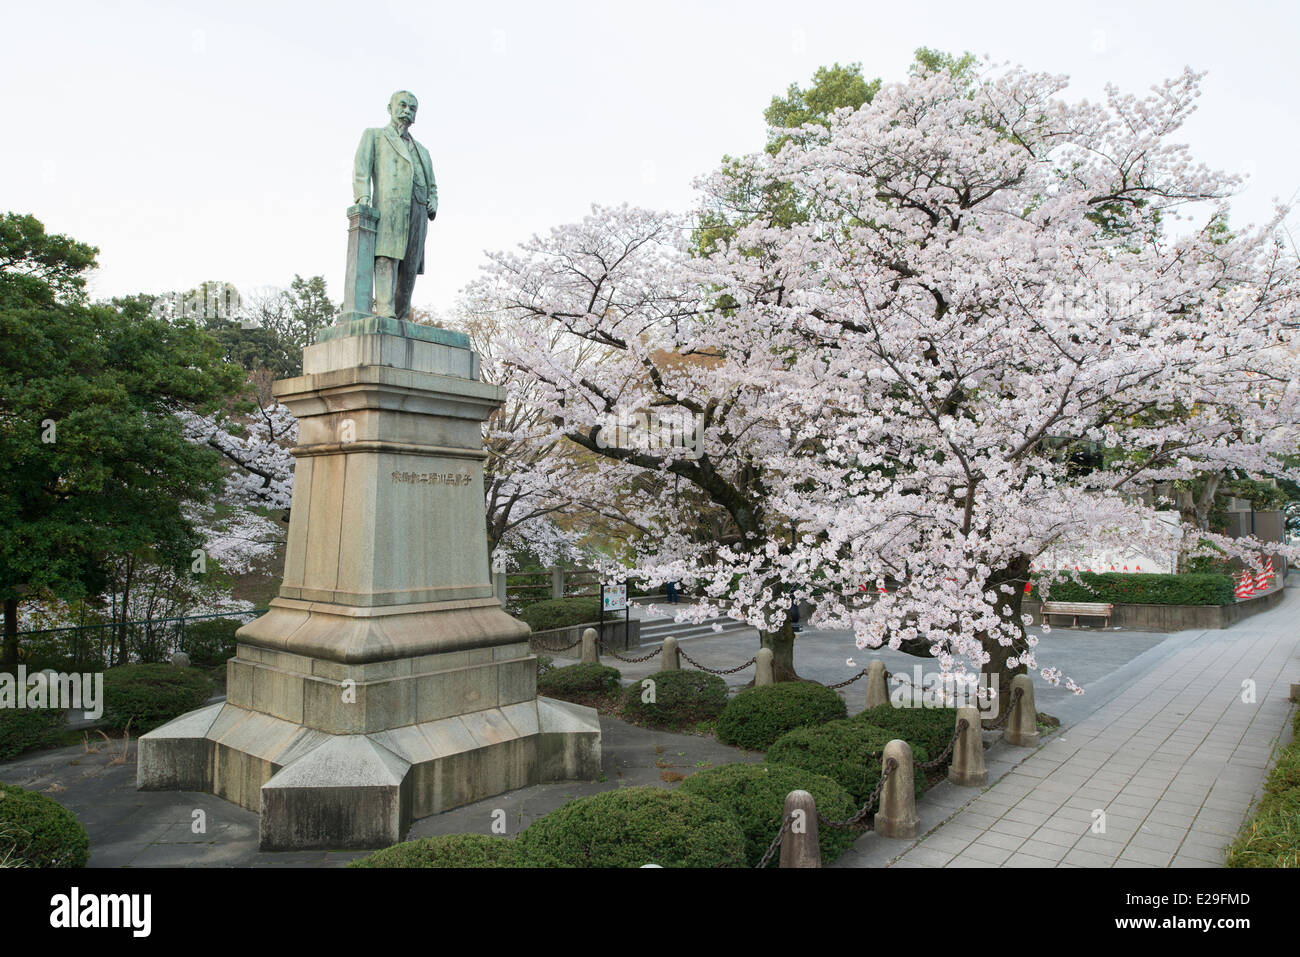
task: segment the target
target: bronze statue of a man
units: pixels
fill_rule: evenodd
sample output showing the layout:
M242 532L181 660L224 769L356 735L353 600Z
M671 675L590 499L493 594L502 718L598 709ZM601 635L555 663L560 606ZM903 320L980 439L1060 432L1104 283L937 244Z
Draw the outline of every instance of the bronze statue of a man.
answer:
M429 222L436 217L437 191L428 150L410 136L409 127L414 123L418 105L416 97L408 91L399 91L390 98L388 109L391 121L388 126L364 130L356 155L353 174L353 192L356 203L373 206L379 215L374 264L374 314L407 320L416 276L424 272L424 246Z

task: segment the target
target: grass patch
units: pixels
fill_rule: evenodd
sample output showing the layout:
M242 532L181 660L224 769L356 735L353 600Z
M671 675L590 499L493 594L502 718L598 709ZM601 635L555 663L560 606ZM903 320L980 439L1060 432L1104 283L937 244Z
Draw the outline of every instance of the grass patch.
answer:
M1226 866L1238 868L1252 867L1285 868L1300 868L1300 710L1296 711L1293 723L1294 738L1282 752L1276 765L1265 784L1264 793L1254 817L1245 824L1227 853Z

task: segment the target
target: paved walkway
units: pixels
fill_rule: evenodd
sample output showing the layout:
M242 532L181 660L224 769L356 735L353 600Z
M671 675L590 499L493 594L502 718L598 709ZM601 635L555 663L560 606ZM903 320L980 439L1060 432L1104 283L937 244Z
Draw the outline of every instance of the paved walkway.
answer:
M1055 628L1040 647L1040 657L1084 682L1088 693L1077 697L1038 686L1038 707L1062 718L1064 727L1036 751L1010 747L988 732L986 759L992 785L983 791L942 783L926 792L918 807L923 840L894 841L867 834L833 866L1208 866L1217 864L1263 783L1273 747L1292 707L1286 700L1289 683L1299 679L1300 592L1291 591L1280 606L1223 631L1161 635ZM135 744L123 764L105 749L93 754L78 746L37 753L0 766L0 780L46 792L72 809L91 833L91 866L340 866L359 854L335 851L267 853L257 851L257 815L207 794L135 791ZM759 755L725 747L709 737L649 731L604 718L603 780L530 787L416 822L409 836L489 830L496 809L506 810L512 832L574 797L634 783L670 787L665 772L685 773L729 761L758 761ZM908 672L917 660L887 651L857 656L854 667L844 661L854 650L845 633L804 631L796 648L799 672L824 683L843 680L878 653L891 671ZM728 667L753 655L756 636L751 630L683 641L692 655L714 667ZM656 661L631 667L615 661L628 679L658 669ZM850 712L862 709L860 681L844 691ZM1255 681L1257 704L1241 701L1242 681ZM1105 833L1092 833L1094 810L1105 810ZM194 833L195 811L204 811L206 832ZM752 675L742 671L727 680L743 685Z
M1279 606L1226 630L1171 635L1151 661L1133 663L1147 670L1133 681L1125 680L1093 711L1008 768L1020 751L1000 743L990 754L990 780L1001 778L963 806L959 795L971 792L945 784L923 800L922 829L934 827L919 841L891 841L868 834L837 866L961 867L1205 867L1218 865L1260 792L1276 746L1289 740L1289 685L1300 677L1300 593L1292 588ZM933 827L937 815L948 818Z

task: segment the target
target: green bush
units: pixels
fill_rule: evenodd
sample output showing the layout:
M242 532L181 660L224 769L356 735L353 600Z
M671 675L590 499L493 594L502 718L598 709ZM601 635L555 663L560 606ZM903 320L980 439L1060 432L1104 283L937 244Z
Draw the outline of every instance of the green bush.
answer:
M89 840L84 828L73 814L56 801L44 795L8 785L0 785L0 860L13 865L40 868L79 868L85 866L88 858Z
M581 663L548 670L537 677L537 691L539 695L582 703L593 698L612 696L621 688L621 673L615 668L593 663Z
M781 682L771 685L754 687L741 692L728 702L719 716L715 730L718 738L725 743L749 749L765 750L783 734L795 728L821 724L846 717L845 703L835 691L813 682Z
M819 813L832 820L846 820L859 810L849 793L832 779L799 768L772 764L757 765L736 763L724 765L688 776L678 789L705 798L728 810L746 835L746 863L752 867L760 862L782 822L786 797L791 791L801 789L813 795ZM818 834L823 864L828 864L843 854L861 833L860 829L819 827Z
M190 658L193 664L204 667L209 667L221 664L236 654L236 644L235 633L244 623L234 619L222 618L189 623L185 624L182 649Z
M898 735L852 719L844 719L813 727L799 728L789 732L776 741L766 753L768 762L801 768L831 778L847 790L859 807L866 801L880 780L882 765L881 757L885 745ZM912 748L914 761L919 763L928 759L929 753L925 748L917 746ZM916 791L919 797L925 787L924 774L915 774Z
M57 745L60 734L69 729L65 710L50 708L0 708L0 761L6 761L28 751Z
M1119 604L1226 605L1235 602L1235 584L1231 576L1219 574L1144 574L1080 572L1081 586L1071 581L1058 581L1051 585L1049 600L1065 602L1106 602ZM1042 576L1036 576L1029 598L1041 601L1039 582Z
M956 709L946 708L896 707L892 704L886 704L861 712L851 720L887 731L890 737L905 740L915 752L918 747L924 748L931 757L936 757L946 749L956 729Z
M180 715L198 708L212 695L212 680L199 669L178 667L168 664L154 663L125 665L107 670L104 677L104 722L111 728L122 730L130 723L131 733L141 734L160 726Z
M523 860L516 842L510 839L479 834L451 834L431 837L397 844L351 862L347 866L355 868L510 868L532 866Z
M640 679L624 690L622 708L624 717L631 722L645 726L673 730L683 729L716 718L727 704L728 689L725 681L718 676L695 670L660 671L647 677L654 682L654 701L643 701L647 690Z
M529 825L516 840L526 861L546 867L638 867L653 863L665 867L742 867L746 860L744 833L727 810L703 798L679 790L669 791L654 787L628 787L574 800Z
M1236 868L1257 867L1280 868L1300 868L1300 710L1293 719L1293 740L1283 751L1265 783L1263 795L1253 817L1244 824L1238 836L1227 852L1226 866Z
M549 599L531 604L521 610L518 617L527 623L535 632L600 621L602 616L600 599L591 597L567 597L558 599Z

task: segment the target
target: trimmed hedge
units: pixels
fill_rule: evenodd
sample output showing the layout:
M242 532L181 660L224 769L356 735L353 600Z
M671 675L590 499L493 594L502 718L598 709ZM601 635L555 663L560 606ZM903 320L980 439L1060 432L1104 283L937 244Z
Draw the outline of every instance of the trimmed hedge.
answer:
M757 866L782 823L785 800L790 791L802 789L813 795L819 813L832 820L843 820L852 816L858 809L849 793L832 779L799 768L772 764L757 765L735 763L696 773L686 778L678 789L702 797L728 810L745 834L747 866ZM823 864L829 864L843 854L862 833L859 829L821 827L817 830Z
M107 670L104 677L104 721L109 727L120 730L125 729L129 721L131 733L141 734L154 729L183 714L201 707L212 694L213 684L210 678L199 669L178 667L168 664L148 663L121 666Z
M1235 868L1259 867L1278 868L1300 868L1300 710L1293 719L1293 740L1283 751L1265 783L1263 795L1254 815L1243 827L1227 853L1225 866Z
M768 762L796 767L831 778L847 790L860 808L875 788L881 777L883 748L896 734L853 719L845 719L830 722L820 726L795 729L779 738L766 753ZM919 763L929 759L929 751L922 746L912 746L914 761ZM916 794L920 795L925 787L924 774L916 774L915 778Z
M623 691L622 715L631 722L649 727L673 730L685 728L716 718L727 704L728 688L722 677L695 670L659 671L646 677L654 682L654 699L652 703L641 700L646 690L642 684L643 679L636 681Z
M451 834L431 837L397 844L351 862L346 866L354 868L512 868L533 866L524 860L515 841L507 838L478 834Z
M1084 585L1077 585L1072 581L1058 581L1051 586L1049 600L1067 602L1108 602L1118 604L1227 605L1235 602L1235 585L1231 576L1218 574L1141 574L1080 572L1079 576ZM1036 576L1028 598L1041 600L1038 582L1042 576Z
M89 854L89 841L85 829L71 812L56 801L42 794L7 785L0 785L0 860L12 865L39 868L80 868L86 865Z
M236 654L236 644L235 633L244 623L236 619L221 618L186 624L182 645L184 651L195 665L210 667L221 664Z
M918 748L924 748L931 757L936 757L946 749L956 729L956 708L904 708L886 704L862 712L850 720L877 728L888 733L890 737L904 740L910 745L915 753Z
M600 621L602 616L602 611L599 598L590 597L568 597L557 599L549 599L533 603L522 609L517 616L524 621L536 632Z
M621 687L621 674L617 669L596 663L580 663L548 670L537 677L537 694L544 696L583 703L594 697L613 696Z
M546 867L639 867L653 863L665 867L743 867L746 860L746 837L728 810L694 794L645 786L624 788L577 799L535 821L515 839L525 860Z
M28 751L57 745L59 734L69 729L64 709L45 708L0 708L0 761L6 761Z
M728 702L719 716L715 731L721 742L748 749L765 750L785 733L798 727L814 726L846 717L846 704L835 691L813 682L782 682L771 685L754 687L741 692Z

